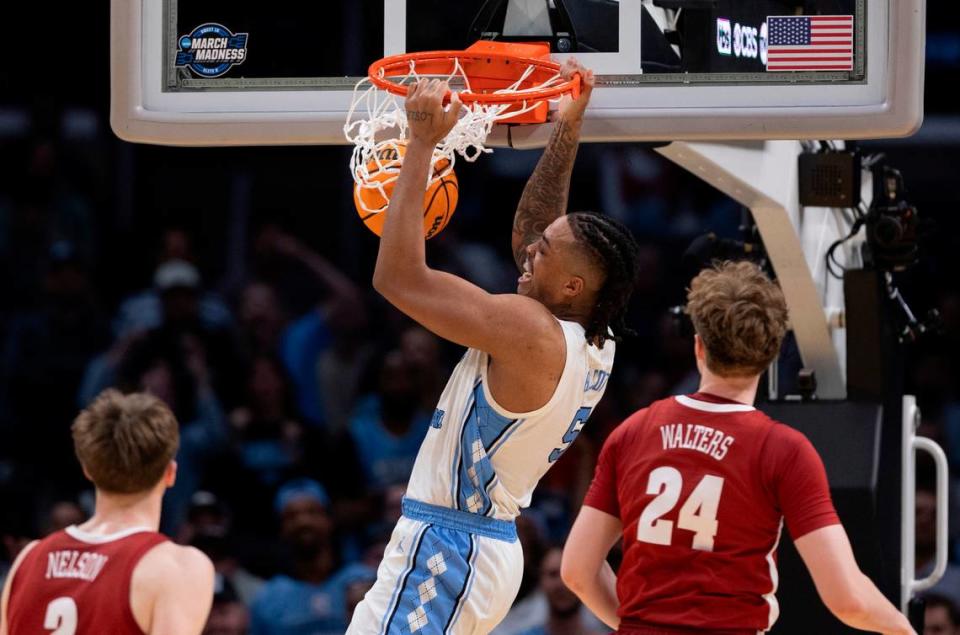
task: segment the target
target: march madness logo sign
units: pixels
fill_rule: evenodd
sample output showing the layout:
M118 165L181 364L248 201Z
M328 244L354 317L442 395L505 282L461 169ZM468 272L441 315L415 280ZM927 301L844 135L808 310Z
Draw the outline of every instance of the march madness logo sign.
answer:
M196 27L190 34L181 36L178 41L178 49L176 59L176 67L189 67L197 75L206 78L214 78L223 75L233 66L241 63L246 59L248 33L233 33L221 24L208 23Z

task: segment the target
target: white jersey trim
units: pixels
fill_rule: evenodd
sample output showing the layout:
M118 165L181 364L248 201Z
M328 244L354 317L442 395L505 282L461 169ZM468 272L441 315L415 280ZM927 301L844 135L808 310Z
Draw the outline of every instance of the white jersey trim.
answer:
M143 526L132 527L110 534L97 534L89 533L79 529L76 525L72 525L65 528L65 532L73 538L82 542L93 544L101 544L110 542L124 538L137 533L148 532L155 531L152 528Z
M568 375L571 371L567 337L562 321L556 320L561 328L564 348L564 368L551 396L545 404L535 410L523 413L514 413L501 406L494 398L490 392L488 384L488 369L490 357L488 353L482 351L483 359L481 366L481 382L483 393L490 407L501 416L511 419L527 419L535 417L553 407L558 400L562 398L562 393L560 389ZM578 328L583 329L580 324L570 322Z
M755 407L744 404L720 404L696 400L684 395L674 397L677 402L686 407L698 410L715 413L749 412L755 410Z
M769 613L767 630L771 629L779 617L780 610L778 601L775 594L778 588L779 580L779 576L777 567L773 557L777 550L782 535L783 523L783 518L781 517L776 539L771 550L766 556L766 560L768 564L772 587L770 592L763 595L763 599L769 604Z

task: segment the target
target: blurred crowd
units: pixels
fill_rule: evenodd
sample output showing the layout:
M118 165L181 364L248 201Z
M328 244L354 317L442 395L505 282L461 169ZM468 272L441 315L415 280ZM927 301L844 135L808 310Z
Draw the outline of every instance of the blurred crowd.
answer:
M343 633L349 614L370 585L399 510L405 484L441 389L462 351L406 319L373 293L369 281L377 243L354 217L343 149L195 151L111 148L97 136L83 143L31 138L0 146L0 258L5 274L0 282L0 575L27 541L84 520L92 509L92 494L73 456L69 428L74 415L106 387L149 391L167 401L182 425L177 484L166 495L162 530L181 543L195 545L210 556L218 571L216 598L207 634ZM739 207L646 149L633 146L583 147L571 192L571 208L599 208L627 222L643 245L642 275L628 321L636 333L622 344L607 395L578 440L548 474L518 521L526 570L517 602L497 635L606 632L559 580L560 546L581 502L603 439L626 415L662 397L697 389L691 339L668 309L681 303L688 276L679 256L694 237L708 230L737 239ZM499 150L474 165L458 166L461 205L447 230L428 247L431 265L466 276L492 292L512 292L516 276L508 249L513 209L538 153ZM923 432L944 444L954 466L960 466L960 299L956 280L940 280L937 287L905 284L944 316L945 331L911 348L907 382L924 412ZM938 633L957 633L960 572L953 564L927 608ZM920 572L933 569L934 495L923 478L917 502L917 565ZM212 177L200 184L175 175L196 173L208 164Z

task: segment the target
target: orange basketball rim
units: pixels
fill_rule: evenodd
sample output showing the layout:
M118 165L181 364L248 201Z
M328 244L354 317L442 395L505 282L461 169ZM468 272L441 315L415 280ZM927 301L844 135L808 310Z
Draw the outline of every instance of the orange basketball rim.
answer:
M560 76L560 64L549 59L549 45L542 43L514 43L490 41L479 41L463 51L436 51L409 53L391 56L376 61L369 68L369 80L378 88L402 97L407 96L409 85L401 82L417 76L462 77L466 86L458 93L465 106L478 105L510 105L504 115L517 111L516 115L498 119L502 123L544 123L547 118L549 101L559 99L564 93L574 98L579 97L580 77L577 73L568 81ZM443 101L447 103L450 97L449 92Z

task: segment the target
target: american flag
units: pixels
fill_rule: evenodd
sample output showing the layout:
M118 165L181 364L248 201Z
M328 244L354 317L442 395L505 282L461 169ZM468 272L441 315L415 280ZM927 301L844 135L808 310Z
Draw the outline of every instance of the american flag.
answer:
M837 16L804 16L768 17L768 58L766 67L768 71L853 70L853 16L835 15Z

